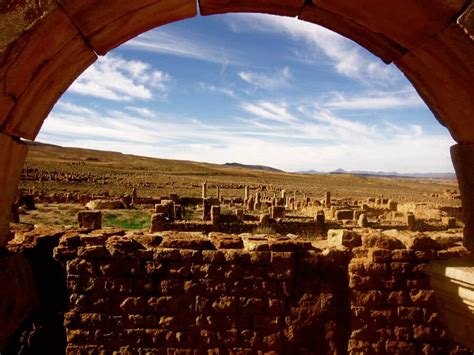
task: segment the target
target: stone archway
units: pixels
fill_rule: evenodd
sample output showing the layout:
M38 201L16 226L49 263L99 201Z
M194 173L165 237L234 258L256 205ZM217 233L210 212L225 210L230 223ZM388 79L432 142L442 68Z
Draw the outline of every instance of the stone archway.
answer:
M158 26L198 15L195 0L138 0L134 2L106 0L6 0L0 7L0 157L0 185L3 190L0 196L0 247L5 246L8 236L9 213L27 151L21 139L34 140L44 120L60 96L79 75L101 55L143 32ZM355 41L379 57L386 63L395 63L413 84L442 125L446 126L458 144L452 148L453 161L458 174L463 205L466 212L465 245L474 251L473 225L474 221L474 206L471 201L474 194L474 128L472 116L474 108L474 3L470 0L429 0L417 1L405 0L381 2L377 0L346 1L342 0L253 0L199 0L200 14L207 15L230 12L256 12L297 17L302 20L322 25Z

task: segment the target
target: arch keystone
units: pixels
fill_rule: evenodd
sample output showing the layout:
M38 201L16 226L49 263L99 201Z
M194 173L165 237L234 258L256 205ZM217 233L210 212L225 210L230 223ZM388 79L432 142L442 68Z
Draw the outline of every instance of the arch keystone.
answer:
M241 12L264 13L294 17L298 15L302 8L306 0L263 0L259 1L251 0L200 0L199 3L201 14L205 16L209 15L233 12Z

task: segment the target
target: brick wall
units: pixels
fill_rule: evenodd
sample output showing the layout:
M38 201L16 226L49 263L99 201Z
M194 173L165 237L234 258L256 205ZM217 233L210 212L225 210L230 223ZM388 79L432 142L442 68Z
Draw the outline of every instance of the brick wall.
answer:
M451 354L472 354L451 341L447 329L443 326L436 308L434 291L431 289L429 277L424 271L428 262L435 259L453 257L464 253L465 249L449 242L444 246L435 240L424 236L397 239L379 234L375 236L362 236L362 242L364 246L352 249L354 255L349 264L351 316L351 332L348 349L350 353Z
M56 257L66 266L70 303L65 319L69 354L95 350L162 353L168 350L179 350L188 353L192 351L218 353L233 351L250 353L274 351L278 353L331 353L344 351L347 345L349 322L347 279L347 252L333 250L329 253L313 250L310 243L282 238L250 245L245 250L240 237L216 234L210 239L198 234L169 233L163 237L153 236L108 236L97 232L90 236L70 235L63 238L55 252Z
M431 259L455 256L465 252L456 239L437 241L427 237L397 238L378 233L362 235L360 244L346 248L342 239L340 247L320 251L307 241L285 237L259 237L230 235L215 233L205 236L200 233L165 232L152 235L109 235L102 230L86 235L71 233L63 237L55 251L55 257L66 267L69 296L69 311L64 315L67 338L67 351L72 354L93 351L132 353L254 353L269 352L291 354L296 353L321 354L346 353L469 354L466 350L452 342L437 313L433 294L424 268Z

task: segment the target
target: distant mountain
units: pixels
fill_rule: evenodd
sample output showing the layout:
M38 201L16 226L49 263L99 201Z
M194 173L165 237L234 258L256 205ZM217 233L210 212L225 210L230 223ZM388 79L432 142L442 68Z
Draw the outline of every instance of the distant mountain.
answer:
M294 173L303 174L309 174L307 175L316 174L327 174L326 172L314 170L308 170L304 171L298 171Z
M363 171L359 170L353 171L347 171L343 169L338 169L327 173L332 174L348 174L362 176L390 177L397 178L412 178L435 179L455 179L457 178L455 173L400 173L396 172L370 171ZM322 172L313 170L306 171L301 171L297 173L310 174L323 174L326 172Z
M282 170L280 170L272 167L260 165L248 165L235 162L231 162L233 163L226 163L222 165L224 166L236 168L247 169L259 170L266 171L281 172L285 172Z

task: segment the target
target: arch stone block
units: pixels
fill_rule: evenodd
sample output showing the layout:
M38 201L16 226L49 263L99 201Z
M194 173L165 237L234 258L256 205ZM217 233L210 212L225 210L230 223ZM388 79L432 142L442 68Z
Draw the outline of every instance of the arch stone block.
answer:
M69 0L63 2L64 9L97 53L102 55L137 35L161 25L196 16L197 12L196 2L192 0L161 0L119 1L107 0L98 2L94 0Z
M337 14L325 10L311 3L307 3L297 18L301 20L317 24L332 30L354 41L364 47L375 55L382 59L386 63L390 63L402 56L407 51L405 49L382 34L374 33L365 27L354 21Z
M468 1L464 0L454 0L450 1L442 0L421 0L417 1L409 0L388 0L384 1L376 0L361 0L357 1L337 0L313 0L313 3L322 8L352 20L360 24L373 32L382 34L399 44L399 45L408 49L414 49L423 43L435 34L442 30L455 20L460 12Z
M474 252L474 144L457 144L451 147L451 156L457 177L462 201L465 227L464 228L464 238L463 242L464 246L472 252Z
M471 3L466 9L460 17L459 17L457 22L462 29L470 36L471 40L474 40L474 2L471 2Z
M64 13L60 8L57 8L49 14L45 20L40 22L35 26L33 31L28 31L16 41L10 50L7 58L5 64L0 71L4 83L4 87L7 94L17 98L21 95L32 80L36 72L56 56L68 42L78 34L76 29ZM62 30L57 30L58 26Z
M474 45L469 36L457 25L453 24L416 49L411 51L395 63L402 70L418 91L440 122L447 127L455 140L462 143L474 143L474 102L473 98L474 86Z
M304 0L263 0L259 1L251 0L199 0L201 14L206 16L209 15L233 12L243 12L262 13L266 13L293 17L298 15L302 8L305 2Z
M38 133L42 125L45 118L51 110L56 102L64 92L78 76L83 71L97 59L95 53L89 48L80 35L76 35L72 40L67 43L53 58L40 67L33 77L28 86L18 99L14 108L11 112L4 129L5 132L12 136L34 140Z
M0 63L3 62L5 54L9 51L9 47L11 43L15 42L18 38L46 16L56 7L56 0L44 0L40 1L34 0L25 0L21 1L9 0L3 0L0 4Z
M14 107L15 103L12 97L8 95L2 94L0 94L0 127L2 126L12 108Z
M15 197L21 173L28 149L27 145L24 143L7 135L0 133L0 217L0 248L4 248L8 240L11 208L13 201Z

